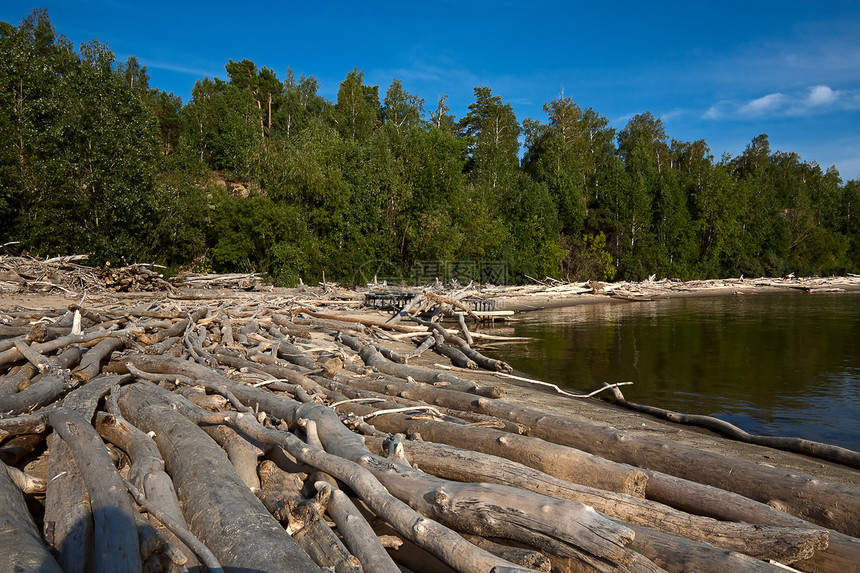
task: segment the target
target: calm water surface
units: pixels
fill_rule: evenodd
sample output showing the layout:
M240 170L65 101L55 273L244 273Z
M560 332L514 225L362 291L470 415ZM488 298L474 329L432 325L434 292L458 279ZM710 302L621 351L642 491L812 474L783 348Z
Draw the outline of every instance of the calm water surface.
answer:
M495 326L495 333L537 337L541 339L525 345L504 346L494 354L528 375L579 391L595 390L604 382L634 381L633 385L620 388L628 400L688 413L713 415L754 433L799 436L860 451L860 294L823 294L807 295L791 293L668 299L651 302L591 305L532 312L505 327Z

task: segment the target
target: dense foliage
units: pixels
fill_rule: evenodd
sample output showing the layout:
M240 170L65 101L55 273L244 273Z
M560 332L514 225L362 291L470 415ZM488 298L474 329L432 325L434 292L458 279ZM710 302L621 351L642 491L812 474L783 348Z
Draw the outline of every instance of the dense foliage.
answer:
M650 275L688 279L696 277L835 274L860 271L860 181L843 182L835 168L826 171L790 152L771 151L766 134L755 137L740 156L714 159L704 141L684 142L668 138L661 120L648 113L635 116L617 133L596 110L582 108L564 94L543 106L549 121L517 120L512 108L488 87L477 87L467 115L453 118L444 97L429 106L394 79L383 95L357 68L346 75L333 102L319 96L317 80L287 71L283 80L272 70L245 59L226 63L227 79L198 79L188 102L149 86L146 70L133 58L119 64L107 47L93 40L76 49L52 28L46 11L38 9L17 25L0 24L0 243L15 241L35 255L87 253L94 262L123 259L222 271L257 270L285 283L326 277L347 281L378 277L481 276L483 263L504 263L507 280L549 276L572 279L642 279Z

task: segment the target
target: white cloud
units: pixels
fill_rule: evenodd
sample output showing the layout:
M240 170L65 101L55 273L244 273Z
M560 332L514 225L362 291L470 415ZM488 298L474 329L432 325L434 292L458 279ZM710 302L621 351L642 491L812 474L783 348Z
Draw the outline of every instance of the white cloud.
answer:
M807 100L808 104L812 106L827 105L833 103L840 98L841 92L832 90L829 86L823 85L818 85L810 88Z
M837 90L823 84L810 87L804 92L785 93L775 92L750 100L723 100L714 104L704 112L702 117L709 120L730 119L738 120L783 117L797 117L839 111L860 109L860 92Z
M783 107L787 99L782 93L773 93L753 100L741 106L736 112L742 116L760 116L776 112Z

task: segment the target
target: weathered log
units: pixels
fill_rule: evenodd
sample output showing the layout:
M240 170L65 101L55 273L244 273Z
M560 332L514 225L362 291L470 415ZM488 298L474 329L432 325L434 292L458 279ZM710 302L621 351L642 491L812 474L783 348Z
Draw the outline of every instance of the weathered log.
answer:
M20 367L15 373L0 377L0 398L12 395L18 391L21 384L36 375L38 371L34 365L28 363Z
M531 435L614 461L654 471L646 489L646 497L674 506L669 498L653 498L648 490L667 475L712 486L766 503L811 522L852 536L860 533L860 488L791 473L691 447L647 437L637 436L612 428L598 426L484 397L476 397L457 391L437 391L423 400L431 404L483 413L522 424L530 428ZM668 497L678 492L674 486L662 489ZM406 396L409 389L404 387L402 394Z
M435 340L434 350L440 354L449 358L454 365L461 368L474 369L478 369L478 364L466 356L463 352L456 348L445 343L443 337L438 333L434 335Z
M223 569L214 554L188 530L183 520L176 520L174 516L155 505L150 501L132 484L126 480L125 485L135 501L143 510L147 512L164 525L177 539L181 540L182 547L190 548L194 555L198 556L210 573L223 573ZM196 558L192 563L187 560L184 564L193 567L197 564Z
M497 483L537 492L556 498L584 503L603 513L628 523L655 529L664 533L703 542L761 559L772 559L786 564L811 557L815 551L827 547L827 530L812 528L755 526L744 523L726 522L684 513L659 503L622 494L576 485L506 459L430 442L411 440L403 443L407 458L426 472L451 480ZM371 450L377 453L383 450L383 440L369 437L364 440ZM641 540L649 531L637 531L636 540Z
M35 571L55 573L61 573L62 569L42 541L35 523L27 508L23 495L7 473L7 466L0 461L0 556L0 573L14 573L26 571Z
M551 562L546 556L539 552L534 550L517 547L513 547L501 544L480 536L466 535L465 538L475 545L518 565L546 573L550 573Z
M243 568L250 569L304 572L318 570L307 556L287 534L243 483L218 446L201 430L175 411L156 399L148 396L139 385L131 385L120 394L119 403L125 417L141 430L156 432L155 438L176 487L177 494L184 507L184 514L191 530L216 556L226 571L238 571Z
M387 359L395 363L406 364L406 358L402 355L391 349L374 342L370 343Z
M468 531L468 527L480 533L491 524L472 517L477 507L478 514L500 512L497 518L516 523L519 515L527 515L533 510L543 517L535 523L528 521L520 522L521 527L534 527L548 534L562 537L603 559L625 562L631 558L623 548L625 541L623 530L604 530L594 512L578 505L556 505L555 501L542 497L531 497L520 490L491 488L481 484L461 484L434 479L418 472L369 455L362 442L353 434L345 429L335 414L329 409L314 403L305 404L297 407L290 405L287 400L280 399L280 411L273 411L268 408L277 408L277 401L260 405L264 410L288 421L296 415L314 420L327 451L359 463L384 482L387 489L402 499L409 499L410 503L421 508L422 513L433 515ZM240 399L245 388L238 386L235 390ZM548 517L559 511L557 518ZM495 503L488 503L489 499L495 499Z
M137 572L142 568L135 521L136 510L120 477L107 454L103 443L94 429L85 419L71 409L59 408L49 412L49 420L53 428L70 447L87 489L93 516L94 532L94 557L93 566L95 571L124 571Z
M36 448L44 442L46 437L43 433L37 434L24 434L13 438L4 443L0 448L0 461L10 466L14 466L26 456L33 452Z
M86 382L98 375L100 371L102 362L113 352L122 348L126 344L122 338L111 338L102 340L92 348L88 350L81 360L80 365L72 372L72 376L79 381Z
M26 415L0 418L0 442L10 436L29 434L39 434L44 432L48 429L49 425L47 421L47 411L44 410L37 413Z
M334 315L328 314L318 313L302 307L298 307L291 310L294 315L301 313L319 319L329 320L359 324L363 326L374 326L386 330L390 330L400 332L412 332L410 328L398 326L399 325L384 323L370 319Z
M99 376L91 380L86 384L77 388L65 396L62 404L65 408L73 410L83 417L87 422L91 421L101 399L110 392L111 388L129 383L134 379L131 375L126 374L124 375L109 375Z
M107 330L98 330L78 335L69 335L61 337L42 343L35 342L29 345L29 348L41 354L46 354L73 344L79 344L92 341L111 336L121 336L133 333L129 330L121 330L117 331ZM14 347L0 353L0 365L10 364L25 358L18 348Z
M290 526L288 530L296 541L318 566L327 570L332 570L336 573L362 573L361 565L356 557L350 554L340 539L324 521L322 517L325 507L316 499L311 500L297 500L289 506L290 514Z
M164 471L164 463L155 443L149 435L134 427L122 417L116 404L115 396L111 395L108 400L110 413L98 412L94 425L98 433L104 438L123 450L130 459L128 474L131 484L144 493L145 499L170 519L173 523L166 523L163 515L156 516L157 523L153 523L170 543L178 547L186 556L188 568L193 568L197 563L197 556L201 554L197 548L191 549L174 529L173 522L180 527L187 529L172 481ZM130 489L130 493L135 496L135 492ZM140 505L140 500L134 500Z
M619 389L616 387L612 389L614 403L633 410L642 412L677 423L688 424L706 428L729 438L744 442L793 452L823 459L860 470L860 452L833 445L795 437L751 434L730 423L715 417L702 415L684 414L661 408L627 401Z
M417 322L423 326L435 330L442 335L446 342L454 344L470 359L482 368L493 371L506 372L512 372L513 370L511 366L505 362L487 357L475 350L463 339L449 332L439 324L423 320L416 318L412 318Z
M260 447L237 433L232 429L225 426L204 427L203 430L224 449L230 462L245 485L252 490L260 488L260 481L257 471L257 465L264 452Z
M406 354L405 357L407 361L412 358L421 356L421 354L432 347L436 341L432 334L428 334L420 344L412 351Z
M70 381L59 376L49 374L43 376L39 381L17 393L0 399L0 413L11 414L22 414L50 404L72 387Z
M52 549L62 570L67 573L81 573L92 570L93 556L93 520L86 487L71 450L67 443L57 433L53 433L47 438L49 456L44 521L44 535L46 542Z
M336 525L351 553L357 557L365 571L377 573L398 573L398 569L382 545L371 527L343 491L327 482L318 481L314 484L321 497L321 501L326 504L327 511Z
M687 573L691 571L698 573L725 573L725 571L755 573L780 573L786 570L784 565L761 560L741 553L721 549L709 544L674 536L637 525L630 525L636 534L631 546L638 552L651 560L670 573Z

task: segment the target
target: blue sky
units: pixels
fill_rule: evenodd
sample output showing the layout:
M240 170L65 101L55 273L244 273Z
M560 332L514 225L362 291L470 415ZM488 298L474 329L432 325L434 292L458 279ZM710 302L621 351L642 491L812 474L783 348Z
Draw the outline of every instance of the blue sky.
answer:
M187 100L195 80L206 75L225 78L224 63L246 57L283 77L287 68L318 78L323 96L334 100L338 84L354 66L364 70L367 83L379 85L382 96L394 77L431 107L445 93L454 114L460 118L474 99L473 87L487 85L513 107L519 119L547 120L541 106L563 92L583 107L592 107L620 130L634 114L648 111L663 119L668 137L686 141L705 139L718 160L724 151L737 156L757 134L768 133L772 150L793 151L825 168L835 164L844 180L860 178L860 2L847 0L711 2L575 1L424 1L210 2L97 0L45 0L40 3L1 0L0 20L16 23L36 7L47 7L55 28L76 44L93 39L107 43L121 61L133 54L148 68L152 86L170 91Z

